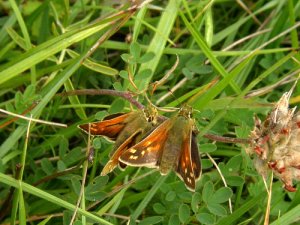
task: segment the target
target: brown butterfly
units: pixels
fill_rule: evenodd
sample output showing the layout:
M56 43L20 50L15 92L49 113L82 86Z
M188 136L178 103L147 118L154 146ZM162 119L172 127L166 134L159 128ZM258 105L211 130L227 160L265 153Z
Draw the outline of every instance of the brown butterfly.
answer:
M161 174L164 175L173 169L184 182L187 188L192 191L195 191L195 183L200 178L201 172L201 163L196 140L195 123L193 119L191 118L192 108L188 106L182 107L177 115L163 122L147 136L138 143L123 152L119 159L122 162L128 165L137 167L142 166L153 168L159 168Z
M102 170L101 175L103 176L109 173L119 164L121 168L127 167L123 163L119 162L119 158L122 153L129 148L136 144L139 140L156 126L157 122L157 110L152 107L148 107L143 110L134 111L127 113L121 113L110 115L104 118L103 121L98 122L90 123L90 135L102 136L106 137L108 140L115 141L115 144L109 161ZM78 127L87 133L89 132L89 124L83 124Z

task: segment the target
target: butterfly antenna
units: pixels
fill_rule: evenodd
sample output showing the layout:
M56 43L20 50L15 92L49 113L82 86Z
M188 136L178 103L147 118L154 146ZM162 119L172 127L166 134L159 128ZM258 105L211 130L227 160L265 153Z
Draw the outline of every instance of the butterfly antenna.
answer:
M182 104L175 95L173 91L169 88L168 87L168 91L173 98L174 98L178 105L181 105Z
M149 98L147 94L145 93L144 95L149 105L153 106L154 108L158 109L158 107L154 104L152 102Z

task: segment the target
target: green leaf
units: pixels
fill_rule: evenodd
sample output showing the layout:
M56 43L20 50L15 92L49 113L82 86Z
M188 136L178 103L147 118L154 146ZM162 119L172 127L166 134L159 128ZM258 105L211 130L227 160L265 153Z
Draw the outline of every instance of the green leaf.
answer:
M203 144L199 146L200 152L204 153L208 153L213 152L217 150L217 146L216 145L211 143L206 143L208 144Z
M166 210L165 206L160 203L155 203L153 206L154 211L159 214L163 214L167 211Z
M176 192L172 191L169 191L167 194L165 199L167 200L165 201L174 201L174 200L176 197Z
M59 154L60 158L63 158L69 149L69 143L67 139L63 137L60 137L59 146Z
M142 79L143 80L147 80L151 75L151 71L150 69L146 69L144 70L140 70L136 76L135 75L135 80L137 81Z
M182 222L180 223L187 223L190 218L190 210L189 206L185 204L181 204L179 208L179 213L178 213L180 221Z
M227 215L227 212L225 208L221 205L217 203L211 202L209 202L209 204L207 206L210 212L218 216L222 216L222 217Z
M105 117L108 115L107 111L100 111L95 114L95 119L99 121L102 121L104 118Z
M121 83L119 82L114 82L113 85L114 89L118 91L124 91L124 89Z
M170 217L169 222L168 220L168 225L180 225L180 221L178 215L176 214L172 214Z
M202 224L211 225L211 224L215 224L215 217L213 215L206 213L200 213L196 215L197 220Z
M82 153L81 148L78 147L73 149L62 158L63 162L68 166L73 164L77 162L78 162L78 160L82 157L84 157L84 153Z
M232 195L233 193L231 189L227 187L223 187L219 189L211 196L210 201L214 203L222 203L228 201L228 200Z
M58 160L57 163L57 170L59 171L63 171L67 169L67 168L65 164L62 160Z
M240 170L241 165L243 161L243 159L241 155L239 155L241 154L237 155L231 158L230 159L227 163L226 166L226 168L229 173L234 172L236 172Z
M23 95L23 98L26 99L32 99L32 98L35 94L36 89L34 85L29 85L26 89Z
M141 50L140 45L136 42L134 42L130 44L130 52L134 60L136 61L140 58Z
M191 207L194 213L198 212L200 201L201 203L202 198L201 194L197 192L195 193L194 193L192 198Z
M159 223L163 221L163 217L161 216L154 216L146 218L141 221L140 221L139 225L150 225Z
M125 105L125 103L123 99L116 99L116 101L115 99L111 105L109 110L110 114L112 114L120 112L124 109Z
M192 73L188 68L184 68L183 67L182 72L187 79L192 79L194 75L193 71Z
M77 195L78 196L79 196L81 187L81 183L77 176L73 176L71 179L71 183L74 191Z
M109 178L108 176L98 176L96 177L95 177L91 183L89 183L85 189L86 194L90 194L94 192L96 192L103 189L108 182Z
M24 105L24 103L22 93L18 91L15 95L15 106L17 110L17 111L22 110L22 109ZM22 107L22 108L19 107L23 106Z
M120 77L121 77L126 80L129 80L128 73L127 71L123 70L122 69L119 73Z
M100 149L102 144L102 141L100 137L97 137L93 139L93 144L92 144L95 149Z
M129 64L130 64L134 63L133 58L133 56L129 54L125 53L121 55L121 57L123 60L125 62Z
M214 166L212 162L210 161L212 160L206 159L201 159L201 161L202 169L206 169L211 168ZM201 149L200 150L201 152Z
M44 172L48 175L52 174L55 170L55 169L51 162L47 158L43 158L41 161L41 166Z
M148 52L146 53L140 57L138 61L136 62L141 63L145 63L151 60L155 57L155 54L152 52Z
M200 57L200 59L198 56L194 57L186 63L186 65L187 69L194 73L199 74L205 74L212 73L213 71L211 66L205 65L204 66L204 62L205 58L204 57Z
M231 186L242 186L245 182L245 181L242 177L238 176L226 176L226 178L225 178L228 185Z
M203 201L207 203L208 202L210 201L212 196L214 192L214 187L212 182L210 181L208 182L206 182L203 188L202 195L203 197Z

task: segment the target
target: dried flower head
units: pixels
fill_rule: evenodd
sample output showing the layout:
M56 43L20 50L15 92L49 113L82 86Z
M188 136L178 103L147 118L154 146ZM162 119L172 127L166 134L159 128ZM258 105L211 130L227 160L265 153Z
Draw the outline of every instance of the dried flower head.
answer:
M289 191L297 191L293 186L293 180L300 180L300 139L298 138L300 134L300 112L295 114L296 107L289 110L289 100L295 85L290 91L283 94L283 95L271 111L263 122L257 117L254 118L255 125L253 130L250 135L251 143L247 151L249 153L255 155L254 161L256 169L262 176L266 177L269 169L273 171L275 176L279 178L284 184L284 188Z

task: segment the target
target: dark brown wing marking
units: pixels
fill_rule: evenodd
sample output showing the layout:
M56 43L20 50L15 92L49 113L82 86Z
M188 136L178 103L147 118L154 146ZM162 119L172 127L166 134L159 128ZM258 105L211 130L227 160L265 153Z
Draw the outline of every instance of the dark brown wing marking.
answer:
M192 191L195 191L195 176L192 163L191 147L192 137L192 131L190 131L190 134L185 137L183 141L181 154L180 154L177 168L176 172L179 177L183 180L187 188Z
M196 134L193 132L192 132L191 149L191 153L192 165L195 178L197 181L200 178L202 170L201 167L201 161L198 149Z

